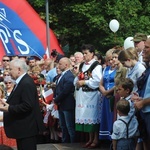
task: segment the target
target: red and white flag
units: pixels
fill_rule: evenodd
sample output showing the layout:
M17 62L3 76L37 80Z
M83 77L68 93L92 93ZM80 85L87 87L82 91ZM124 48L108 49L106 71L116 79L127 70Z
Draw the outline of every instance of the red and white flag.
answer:
M42 94L44 98L46 103L49 104L50 104L53 99L53 90L51 89L46 90L48 91L44 91L43 89Z

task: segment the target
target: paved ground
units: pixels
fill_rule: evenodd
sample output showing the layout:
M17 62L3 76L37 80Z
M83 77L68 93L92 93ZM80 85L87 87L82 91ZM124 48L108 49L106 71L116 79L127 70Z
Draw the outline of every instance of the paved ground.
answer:
M55 144L49 143L51 144L38 144L38 150L90 150L86 148L82 148L82 144L81 143L67 144ZM105 142L101 142L99 147L95 148L95 150L109 150L110 144L110 142L103 141ZM13 150L17 150L16 148Z

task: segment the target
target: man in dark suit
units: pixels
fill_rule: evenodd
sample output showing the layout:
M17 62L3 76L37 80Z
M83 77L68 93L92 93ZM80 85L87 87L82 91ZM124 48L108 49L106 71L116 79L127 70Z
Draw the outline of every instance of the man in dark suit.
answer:
M62 142L65 143L71 142L71 143L75 142L75 107L74 90L73 80L74 82L74 76L70 70L70 60L66 57L59 59L59 63L58 66L59 68L62 72L57 82L56 88L54 94L54 98L55 96L54 102L58 105L59 115L60 124L62 131Z
M36 150L36 135L44 131L44 128L42 120L42 116L40 112L38 97L36 87L32 78L26 73L28 69L28 67L25 62L25 61L19 59L15 59L10 62L10 72L12 79L16 80L16 85L7 100L7 102L1 101L0 110L4 112L4 127L6 134L9 138L15 138L17 142L17 146L18 150Z

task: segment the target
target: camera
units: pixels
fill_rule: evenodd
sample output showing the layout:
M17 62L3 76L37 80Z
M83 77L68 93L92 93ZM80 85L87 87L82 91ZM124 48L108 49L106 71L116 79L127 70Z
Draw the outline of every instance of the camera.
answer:
M56 57L58 54L56 50L57 49L53 49L51 53L51 56Z

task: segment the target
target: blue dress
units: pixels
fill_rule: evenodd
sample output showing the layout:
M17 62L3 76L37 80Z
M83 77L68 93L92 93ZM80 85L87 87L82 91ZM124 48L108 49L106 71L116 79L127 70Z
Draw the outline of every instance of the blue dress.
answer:
M111 135L113 127L113 111L112 113L110 105L110 101L107 97L103 96L102 99L102 104L101 121L99 135L99 139L107 139L111 140ZM110 89L114 86L115 82L114 84L114 78L116 74L116 68L115 70L111 70L111 67L109 66L104 70L103 81L104 87L106 90Z

